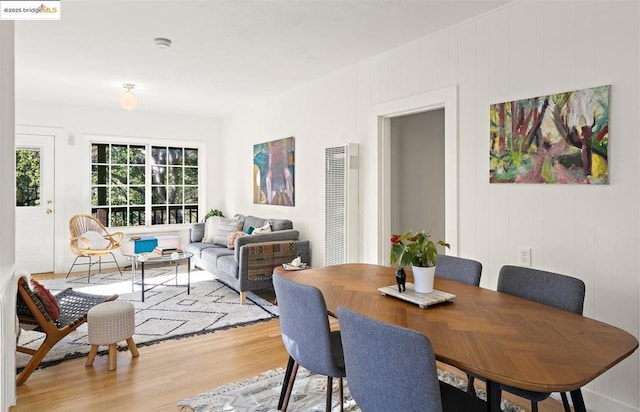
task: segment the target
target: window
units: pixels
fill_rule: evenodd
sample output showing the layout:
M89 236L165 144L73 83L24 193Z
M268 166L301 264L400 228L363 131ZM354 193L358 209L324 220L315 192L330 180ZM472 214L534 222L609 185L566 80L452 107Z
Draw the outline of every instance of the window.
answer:
M40 183L41 161L39 149L22 148L16 150L16 206L23 206L27 207L32 206L38 206L40 203Z
M92 214L106 226L115 227L194 223L198 221L198 189L199 185L198 148L131 144L93 143L91 156L92 206Z

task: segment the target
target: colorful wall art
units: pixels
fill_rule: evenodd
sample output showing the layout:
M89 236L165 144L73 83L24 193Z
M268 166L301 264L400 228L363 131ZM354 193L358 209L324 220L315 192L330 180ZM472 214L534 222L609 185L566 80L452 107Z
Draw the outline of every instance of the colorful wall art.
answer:
M603 86L490 105L490 183L545 183L568 184L608 184L609 102L610 86Z
M295 206L294 178L295 174L294 153L295 140L293 136L282 139L254 145L253 154L254 204L265 204L289 206Z

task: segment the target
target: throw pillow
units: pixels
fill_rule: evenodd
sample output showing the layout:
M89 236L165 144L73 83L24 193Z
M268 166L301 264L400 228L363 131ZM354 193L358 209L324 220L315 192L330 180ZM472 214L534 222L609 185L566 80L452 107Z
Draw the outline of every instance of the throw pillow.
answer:
M246 230L246 234L252 234L255 229L253 226L249 226Z
M271 224L268 220L262 227L254 229L255 230L251 233L254 234L268 233L272 231L271 226Z
M222 218L219 216L212 216L207 219L205 223L205 228L203 237L202 242L207 243L214 243L214 236L217 230L219 223Z
M44 286L39 282L33 278L29 280L33 290L36 295L41 301L47 312L53 321L55 321L59 318L60 312L59 308L58 303L54 295Z
M240 237L246 234L245 233L241 231L236 231L228 234L227 241L227 246L230 250L235 248L235 240L239 237Z
M242 230L243 222L239 220L228 218L221 218L214 236L214 240L213 243L219 245L227 247L227 237L229 233Z
M80 235L87 240L85 242L80 239L79 244L80 246L87 249L104 249L108 248L110 244L109 240L105 239L102 233L94 231L88 231ZM88 244L85 243L88 242Z

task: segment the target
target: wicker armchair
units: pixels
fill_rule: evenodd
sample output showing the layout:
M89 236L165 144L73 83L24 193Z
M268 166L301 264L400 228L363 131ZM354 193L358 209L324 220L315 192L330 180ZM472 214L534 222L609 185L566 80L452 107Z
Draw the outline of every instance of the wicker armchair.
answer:
M99 266L99 273L101 272L102 256L110 254L120 273L122 275L121 270L115 257L112 252L120 247L123 237L123 233L119 232L109 233L99 220L92 216L88 215L74 215L69 222L69 228L71 236L70 245L72 252L77 255L67 275L67 278L75 265L88 265L88 275L87 282L90 282L91 268L96 262ZM80 257L89 259L89 263L76 263ZM93 258L98 258L94 262Z
M22 385L39 365L54 345L67 335L75 330L87 320L87 314L90 308L100 303L117 299L119 295L115 294L110 296L89 294L75 291L70 288L66 289L55 295L60 311L59 318L55 322L47 312L42 302L31 289L25 277L19 277L18 282L17 305L16 311L20 324L35 326L35 330L46 334L45 340L37 350L17 345L16 351L33 356L16 378L16 385Z

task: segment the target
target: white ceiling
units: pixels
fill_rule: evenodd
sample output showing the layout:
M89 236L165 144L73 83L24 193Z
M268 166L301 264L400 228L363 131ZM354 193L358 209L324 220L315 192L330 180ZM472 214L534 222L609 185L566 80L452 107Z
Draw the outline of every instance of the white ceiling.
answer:
M16 21L16 98L100 107L118 108L123 83L134 83L139 104L136 110L209 116L223 116L243 107L275 96L358 62L505 4L504 0L387 0L207 1L82 1L62 0L60 21ZM169 49L161 50L152 44L154 37L167 37L174 42Z

